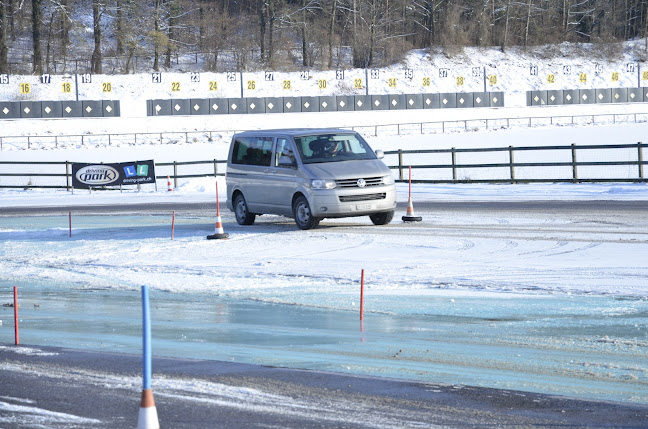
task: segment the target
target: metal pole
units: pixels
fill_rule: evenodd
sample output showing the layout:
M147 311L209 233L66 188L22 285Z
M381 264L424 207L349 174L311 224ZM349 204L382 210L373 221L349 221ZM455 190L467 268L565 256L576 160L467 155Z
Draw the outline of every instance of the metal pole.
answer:
M514 164L514 153L513 146L509 146L509 158L510 170L510 174L511 184L515 184Z
M67 190L69 191L71 186L70 184L71 180L70 169L70 162L68 161L66 161L66 182Z
M178 188L177 173L177 163L178 162L174 161L174 189L176 189Z
M578 183L577 163L576 158L576 148L575 144L571 143L572 160L573 180L574 183Z
M399 175L399 179L401 182L404 178L403 173L403 150L401 149L398 150Z
M13 289L14 310L15 332L15 345L19 345L19 328L18 309L17 288L18 287L14 286Z
M360 320L363 320L364 300L364 269L362 269L361 272L361 282L360 301Z
M643 164L642 143L638 141L637 145L638 155L638 167L639 179L644 182L643 165Z
M452 163L452 170L453 182L456 183L457 181L456 161L456 149L453 147L451 151Z
M150 313L149 296L148 286L142 286L142 303L143 337L143 390L151 389L152 367L152 360L151 356L152 352L151 341Z

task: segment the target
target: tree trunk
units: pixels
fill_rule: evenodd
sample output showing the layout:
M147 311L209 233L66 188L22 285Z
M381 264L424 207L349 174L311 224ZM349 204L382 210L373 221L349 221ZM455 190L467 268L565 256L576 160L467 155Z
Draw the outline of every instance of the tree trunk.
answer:
M328 67L331 68L333 67L333 43L334 37L335 21L337 10L337 0L333 0L331 13L329 30L328 39L328 53L329 51L328 60Z
M508 0L505 11L505 20L504 33L502 37L501 50L504 53L507 45L507 39L508 35L509 25L510 10L511 0Z
M9 20L7 16L7 9L5 5L5 2L0 0L0 73L8 73L8 45L7 36L8 38L7 28Z
M161 4L162 0L155 0L154 23L154 62L153 67L154 71L159 71L160 42L160 37L159 32L160 26Z
M266 27L266 8L265 1L261 0L261 7L258 8L259 16L260 43L260 59L262 63L266 57L265 47Z
M101 40L101 28L100 23L101 13L99 0L93 0L92 9L93 7L93 24L94 46L94 50L92 55L91 64L91 72L94 74L102 74L102 63Z
M523 46L526 47L528 43L529 31L531 16L531 12L533 5L533 4L532 0L528 0L527 6L527 10L525 26L525 32L524 37Z
M67 47L70 41L69 36L69 29L68 8L68 0L60 0L61 10L60 28L61 34L61 52L64 58L67 56Z
M302 65L306 68L308 65L308 54L307 29L307 22L306 5L308 0L302 0L302 23L301 27L302 45Z
M268 19L269 23L268 40L268 64L273 66L274 54L274 34L275 12L275 5L274 0L267 0L268 8Z
M33 66L32 71L36 74L43 74L43 68L41 44L41 6L42 0L32 0L32 27L33 49Z
M169 25L167 35L167 47L165 63L165 67L170 68L171 66L171 58L173 50L175 45L176 35L177 18L179 14L179 6L177 0L171 0L169 6Z
M54 19L57 14L53 12L51 15L49 24L48 29L47 41L46 46L46 51L45 64L48 74L50 71L50 65L52 60L51 55L52 35L53 31ZM55 72L57 67L54 67Z
M122 55L125 53L124 42L124 0L116 0L116 48L116 52L118 55Z

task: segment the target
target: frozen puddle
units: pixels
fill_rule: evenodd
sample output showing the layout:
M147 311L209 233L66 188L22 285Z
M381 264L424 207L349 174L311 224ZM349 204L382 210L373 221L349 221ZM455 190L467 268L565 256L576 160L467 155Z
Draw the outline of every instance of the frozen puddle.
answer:
M231 361L272 366L313 369L424 381L512 389L607 400L648 403L648 365L645 360L648 344L645 338L645 321L648 314L648 302L644 299L606 296L483 294L472 296L467 291L450 299L445 293L418 295L372 294L361 323L358 312L326 308L325 293L321 294L322 307L282 303L282 295L293 296L294 291L282 290L272 295L275 302L205 293L174 293L152 290L153 355ZM138 290L90 288L38 284L20 288L20 343L140 354L141 346L141 304ZM13 308L1 307L0 342L13 342ZM10 285L0 283L0 290L7 291Z

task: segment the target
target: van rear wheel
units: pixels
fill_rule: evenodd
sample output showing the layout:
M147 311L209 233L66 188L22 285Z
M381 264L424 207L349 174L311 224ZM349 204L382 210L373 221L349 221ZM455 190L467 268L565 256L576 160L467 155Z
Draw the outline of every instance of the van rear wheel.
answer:
M315 227L319 224L320 218L313 217L308 201L304 196L299 196L295 201L293 205L293 215L296 223L299 229L303 230L307 230Z
M238 194L235 198L233 205L236 219L239 225L252 225L255 220L255 214L249 212L245 198L242 194Z
M374 225L384 225L389 224L392 220L394 215L394 211L390 211L386 212L376 213L369 216Z

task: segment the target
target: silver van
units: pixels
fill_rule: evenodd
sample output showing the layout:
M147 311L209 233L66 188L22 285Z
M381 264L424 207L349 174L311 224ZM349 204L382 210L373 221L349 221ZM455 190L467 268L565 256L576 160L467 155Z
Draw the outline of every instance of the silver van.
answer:
M363 138L355 131L339 129L286 129L282 130L249 131L235 134L232 139L228 158L226 175L228 208L235 213L237 222L241 225L253 225L256 215L275 214L294 218L298 227L304 230L316 227L321 219L368 215L375 225L386 225L392 220L396 203L394 180L390 170L381 160L384 156L381 150L374 152Z

